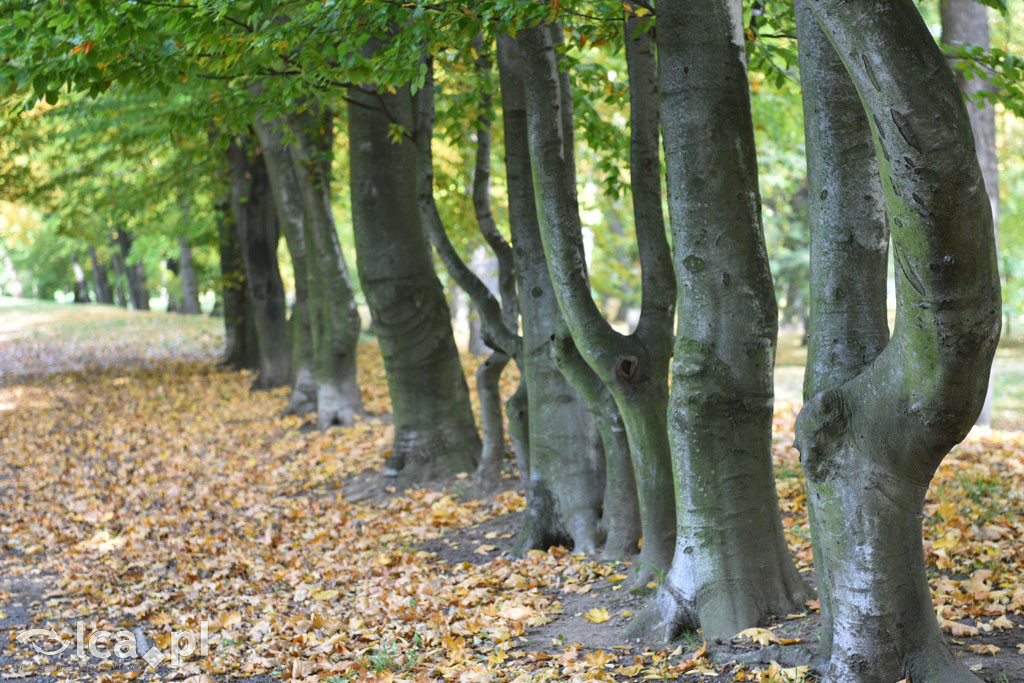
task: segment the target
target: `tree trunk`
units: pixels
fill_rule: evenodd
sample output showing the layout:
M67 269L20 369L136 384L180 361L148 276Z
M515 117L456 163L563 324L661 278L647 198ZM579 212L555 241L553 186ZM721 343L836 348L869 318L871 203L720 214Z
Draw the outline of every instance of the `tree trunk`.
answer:
M309 256L306 241L306 219L293 163L284 141L283 119L276 119L268 122L257 120L255 128L262 150L279 222L291 257L295 287L295 299L289 324L291 329L291 365L293 376L291 393L284 415L303 415L317 411L317 384L315 374L315 357L310 300L310 290L321 286L319 282L314 283L310 273Z
M248 309L244 269L242 262L241 250L236 233L231 223L229 202L225 201L216 206L219 245L221 278L221 293L225 331L225 347L222 357L222 364L237 369L255 369L259 367L258 345Z
M513 549L517 552L569 541L578 552L595 554L601 542L600 522L603 491L598 487L604 478L603 453L594 422L582 401L555 364L552 347L562 321L543 250L533 186L521 60L515 40L505 35L498 38L498 59L501 82L510 224L515 262L515 278L522 318L522 350L519 359L527 391L529 446L529 462L525 472L520 461L520 472L527 478L527 509L522 530Z
M115 252L111 258L112 267L114 271L114 290L116 294L116 301L117 305L123 308L127 307L127 302L124 290L124 283L125 277L124 273L123 260L119 252Z
M90 299L88 283L86 279L84 271L75 254L72 254L71 258L73 274L75 279L74 294L74 303L89 303Z
M618 407L609 389L579 353L567 328L559 331L556 341L555 356L559 369L587 406L594 419L601 438L605 464L605 484L601 525L605 539L602 558L606 560L636 559L642 534L641 514L636 481L626 429ZM643 568L636 576L645 576L650 568Z
M191 247L187 238L182 236L178 238L179 244L179 275L181 279L183 296L181 313L189 315L197 315L201 313L197 278L194 268Z
M967 79L958 68L955 72L960 87L970 100L967 110L971 123L979 162L990 203L998 252L1000 204L994 104L989 102L982 108L974 97L980 93L991 92L996 89L986 79L978 77ZM974 0L943 0L941 7L942 41L949 46L971 45L988 49L990 45L990 35L988 21L988 7ZM993 376L990 376L985 402L977 421L979 425L991 426L993 403Z
M231 203L237 237L240 245L248 297L248 312L252 318L258 340L259 372L252 389L269 389L288 384L290 379L290 353L286 323L286 308L283 286L278 267L277 252L279 228L265 163L262 155L254 150L253 137L239 136L232 139L228 148Z
M395 142L390 139L390 124L395 121L409 130L415 129L410 91L406 85L393 93L372 91L368 88L350 88L349 119L351 194L358 271L384 361L395 419L395 441L385 472L397 477L403 485L474 469L481 445L470 407L468 388L454 341L447 305L433 266L417 203L417 165L415 145L405 137Z
M482 322L478 314L472 306L468 306L467 315L467 321L469 332L467 350L471 355L478 356L489 355L491 351L484 341L482 330Z
M476 477L482 482L492 483L500 480L502 463L505 452L505 446L500 387L500 377L511 358L505 354L497 351L490 354L486 360L478 366L476 373L478 397L480 402L481 422L483 441Z
M499 485L501 463L504 453L504 428L501 415L500 377L510 358L518 358L521 352L521 340L513 330L518 329L518 301L514 283L514 258L510 247L499 233L491 215L489 193L490 180L489 159L491 144L490 121L484 115L479 122L473 190L474 206L479 228L494 252L499 264L502 299L499 303L490 289L456 252L448 237L434 198L432 144L434 125L433 63L428 58L425 82L414 100L417 117L414 139L416 144L418 173L417 196L421 219L430 240L449 274L482 313L478 316L471 312L469 350L474 353L473 320L476 324L477 336L489 338L496 349L478 368L476 375L482 417L483 445L475 477L476 482L484 492ZM482 104L485 111L491 108L488 95ZM456 289L454 299L462 302L463 294ZM468 310L474 307L467 303L463 309Z
M133 241L131 233L118 227L116 231L116 240L119 247L132 308L136 310L149 310L148 291L146 285L145 265L140 262L134 265L129 264L129 256Z
M885 203L871 131L861 100L842 63L819 26L806 0L797 0L796 11L808 171L810 256L810 311L807 358L803 392L805 403L824 390L836 387L859 374L878 356L889 340L886 287L889 235ZM830 583L819 580L818 589L822 619L820 654L828 661L833 635ZM812 519L817 517L818 500L810 497L807 508ZM815 567L823 567L820 548L814 543Z
M288 148L294 168L305 217L305 233L310 265L309 272L317 277L310 281L310 316L312 324L319 427L323 430L333 425L351 425L363 408L357 377L356 360L361 324L347 267L342 254L331 207L330 186L334 136L332 113L314 104L310 109L289 118L297 143Z
M842 74L825 47L836 49L867 111L891 224L897 285L897 316L892 338L877 357L843 340L833 348L817 339L808 365L816 367L810 391L821 389L803 408L796 423L797 441L806 475L826 627L823 676L829 683L882 683L904 678L934 682L979 681L952 655L936 623L923 560L921 518L927 486L947 451L967 433L982 407L1001 322L999 285L991 213L975 151L970 122L955 81L912 0L867 0L857 3L817 0L809 5L828 39L804 42L810 15L802 8L801 61L818 66L805 72L805 80L827 69L823 86L805 83L820 110L842 105L828 95ZM815 243L826 225L811 234L816 271L841 273L861 297L873 298L872 311L843 307L816 310L830 320L814 323L813 336L866 324L868 344L883 342L881 287L880 250L834 249ZM833 178L856 167L832 151L814 153L821 164L814 174ZM847 198L821 207L823 223L833 226L854 200ZM878 239L876 220L863 221L859 210L852 221L856 233ZM863 194L867 178L845 184ZM841 120L842 113L819 114L818 120ZM835 365L823 372L834 355Z
M675 514L666 416L674 302L674 282L661 205L656 73L652 38L637 25L633 20L627 28L627 59L630 71L632 123L631 160L634 208L644 280L643 309L636 333L627 337L613 330L594 303L588 279L576 191L572 100L567 74L558 68L555 45L561 42L561 28L545 26L519 31L518 38L524 66L529 136L536 186L540 188L541 232L558 303L579 353L611 391L626 429L638 491L644 541L634 580L644 586L656 571L667 571L673 553Z
M726 638L771 616L797 610L811 593L792 564L782 531L772 466L773 367L777 333L777 310L763 237L740 0L715 0L710 3L678 2L659 5L657 22L662 127L667 171L668 201L678 295L678 318L669 411L671 453L676 486L677 540L671 570L649 606L630 626L629 633L668 642L684 627L701 628L705 639Z
M110 285L107 276L106 270L99 260L95 247L89 244L89 252L91 263L97 302L103 304L113 304L113 297Z

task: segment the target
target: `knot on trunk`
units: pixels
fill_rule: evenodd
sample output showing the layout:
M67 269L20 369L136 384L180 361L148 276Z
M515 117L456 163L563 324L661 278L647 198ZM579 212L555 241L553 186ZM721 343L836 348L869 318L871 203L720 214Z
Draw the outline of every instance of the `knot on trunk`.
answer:
M841 389L832 389L819 394L806 404L799 415L795 426L797 439L794 445L801 454L801 463L809 480L815 483L822 483L828 480L837 472L839 465L836 456L838 450L837 445L846 433L850 418L849 406Z
M638 360L635 356L627 355L623 355L618 358L615 369L616 375L620 380L627 381L631 380L635 376L638 365Z

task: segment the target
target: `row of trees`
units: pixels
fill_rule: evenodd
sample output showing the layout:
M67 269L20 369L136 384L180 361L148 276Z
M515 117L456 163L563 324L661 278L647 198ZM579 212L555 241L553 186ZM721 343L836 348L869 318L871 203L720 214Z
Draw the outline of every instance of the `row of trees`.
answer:
M812 595L785 549L772 472L773 371L779 315L764 237L749 70L783 78L798 36L807 150L811 297L808 370L797 435L807 478L823 629L820 668L828 681L977 680L952 658L933 617L923 562L920 521L927 485L947 450L967 432L982 408L1002 316L992 216L967 109L953 73L912 0L757 2L544 2L419 3L301 2L101 3L12 4L1 70L13 85L53 105L66 94L77 107L108 101L124 116L147 116L179 159L200 135L212 153L174 177L201 176L192 204L209 206L218 237L228 363L258 369L256 388L290 385L289 413L316 413L321 428L350 423L362 409L354 362L360 326L353 283L334 219L336 121L344 121L348 203L359 284L385 364L396 432L385 474L404 486L474 469L483 488L496 484L505 445L498 378L510 362L519 367L523 383L504 406L528 504L516 551L565 542L581 552L634 560L634 582L665 577L648 607L630 624L628 636L667 642L689 627L717 639L798 608ZM629 190L639 269L639 319L628 335L608 322L593 296L583 229L578 164ZM491 353L478 371L484 433L479 439L433 254L476 305ZM462 214L447 208L435 156L453 137L473 166L457 184L470 187L471 207ZM470 223L497 260L497 294L468 266L456 246ZM602 118L604 102L582 96L597 83L611 83L610 100L629 102L628 134L619 139ZM621 55L628 83L622 88L580 57L588 43ZM966 69L991 69L1009 84L1018 63L1002 54L970 52ZM895 265L896 325L890 337L885 292L890 241ZM295 299L289 310L277 249L284 235ZM80 191L89 169L71 166L62 190ZM503 176L491 173L494 158L503 158Z

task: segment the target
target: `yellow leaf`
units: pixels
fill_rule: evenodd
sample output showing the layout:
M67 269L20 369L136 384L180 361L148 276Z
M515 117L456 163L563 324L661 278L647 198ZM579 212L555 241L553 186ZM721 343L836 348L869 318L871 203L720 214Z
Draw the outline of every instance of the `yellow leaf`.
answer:
M981 654L996 655L1000 650L1000 648L992 644L975 644L973 645L969 645L966 649L970 652Z
M606 580L613 583L621 582L627 578L627 576L623 574L614 574L607 577L606 576Z
M733 636L734 639L744 639L752 641L764 646L773 643L779 643L778 637L768 629L753 627L742 631Z
M315 600L320 601L328 601L333 599L341 593L337 590L321 590L313 593L311 597Z
M606 608L592 608L582 617L587 621L592 623L599 624L607 621L611 618Z
M1002 615L997 618L991 622L992 626L999 629L1012 629L1016 626L1004 615Z

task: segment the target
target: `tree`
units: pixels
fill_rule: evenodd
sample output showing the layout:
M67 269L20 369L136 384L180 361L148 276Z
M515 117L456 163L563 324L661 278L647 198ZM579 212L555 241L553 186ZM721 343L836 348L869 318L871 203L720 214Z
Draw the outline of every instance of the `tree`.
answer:
M290 255L295 285L295 298L289 323L291 335L291 370L293 377L289 401L284 412L291 415L304 415L317 410L317 382L315 374L315 355L312 318L310 307L310 289L319 286L315 266L311 272L310 255L307 245L307 221L303 208L294 166L284 140L283 119L275 119L268 122L258 118L254 126L262 150L279 223Z
M91 262L97 301L97 303L106 304L110 304L114 303L113 296L107 276L105 267L100 262L95 246L90 244L88 248Z
M385 471L405 484L473 470L481 447L470 407L468 389L454 342L446 301L434 270L416 199L417 165L415 145L404 132L415 128L410 87L404 86L392 93L365 86L350 88L348 112L352 210L358 272L383 357L395 421L395 440Z
M497 50L503 114L509 217L522 320L522 364L526 388L529 454L526 516L514 549L518 552L567 541L579 552L596 554L601 542L601 509L603 501L604 454L594 419L578 392L567 382L554 357L562 320L543 250L533 181L525 93L523 59L518 42L508 35L498 35Z
M277 260L277 246L279 238L279 227L275 211L265 162L251 135L232 136L227 150L230 184L231 207L245 274L247 301L246 314L252 316L258 342L259 374L253 385L253 389L268 389L289 384L290 352L286 329L284 292Z
M728 637L772 614L783 614L800 606L810 594L791 561L782 532L771 460L774 358L777 330L777 311L764 243L740 4L739 0L718 0L712 3L676 2L659 5L657 21L660 106L667 173L668 202L677 288L678 316L668 413L669 435L676 495L676 545L671 569L649 606L631 623L629 633L671 641L682 627L701 627L705 638Z
M806 391L817 393L805 403L796 423L797 443L806 475L825 630L821 666L826 682L856 682L897 680L976 681L953 657L936 623L926 578L921 541L921 515L928 484L949 448L968 432L983 404L1000 325L1000 296L991 215L963 97L912 0L867 0L856 5L835 0L815 0L801 11L801 45L809 128L827 129L833 121L844 121L854 137L835 143L843 128L807 142L822 146L811 155L819 187L823 178L868 174L841 186L861 190L855 199L848 194L818 206L820 224L812 232L813 269L849 283L865 306L818 307L808 364L814 375ZM863 124L850 115L853 97L841 79L850 77L867 114L890 222L897 284L897 318L891 340L871 359L885 339L881 289L881 236L869 165L862 152L847 156L846 148L863 149ZM872 208L853 213L851 235L869 239L866 249L833 249L820 235L835 229L866 192ZM813 338L856 326L865 327L864 344L847 336L827 344ZM814 38L809 8L828 40ZM847 89L840 99L827 94Z
M1000 206L998 157L996 145L995 104L985 99L986 93L993 93L995 89L991 83L980 77L967 78L967 72L956 70L957 81L969 101L967 106L982 174L989 198L998 248ZM973 0L943 0L941 6L942 42L948 46L989 49L990 43L987 6ZM992 422L993 394L993 384L991 376L985 402L978 419L978 424L990 426Z
M482 448L476 473L477 483L484 489L492 489L499 483L505 446L499 378L510 360L515 359L521 368L522 339L517 333L519 325L519 300L515 287L515 257L511 246L498 231L491 212L489 191L490 185L491 123L486 113L491 107L491 95L487 88L481 97L482 112L477 121L477 146L472 189L474 212L477 225L498 263L498 281L501 299L500 303L484 283L459 255L448 236L446 227L438 211L434 187L434 164L432 147L436 115L433 59L428 58L426 78L415 99L417 117L414 139L417 149L418 178L417 191L421 219L430 241L449 274L467 294L483 318L480 323L483 336L494 349L478 367L476 374L483 435ZM482 41L476 40L477 69L482 76L491 70L489 62L482 54ZM522 475L528 471L527 440L521 438L517 451ZM522 433L522 418L517 413L517 404L513 403L508 410L512 431ZM519 403L525 400L525 384L521 378Z
M634 18L626 26L627 59L630 73L632 134L631 163L634 210L644 279L642 313L635 333L627 336L614 331L593 302L586 266L576 190L572 98L566 73L558 71L555 42L561 42L561 28L545 26L520 31L517 38L523 58L531 158L540 193L540 228L555 294L575 347L611 393L625 427L637 490L644 543L638 562L637 581L643 586L654 571L665 571L670 564L674 537L675 508L673 498L666 415L668 396L668 362L671 349L675 288L661 205L657 102L653 39Z

